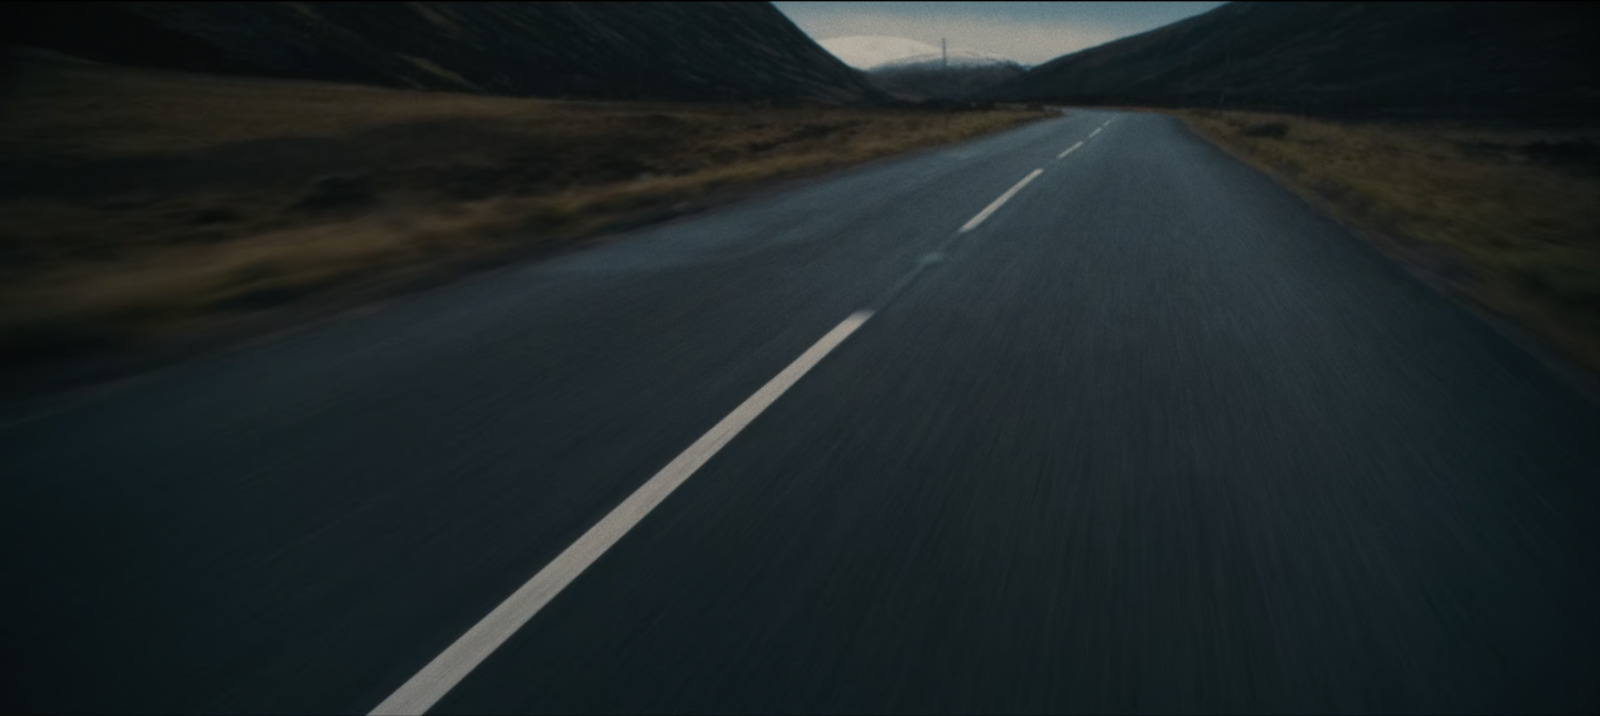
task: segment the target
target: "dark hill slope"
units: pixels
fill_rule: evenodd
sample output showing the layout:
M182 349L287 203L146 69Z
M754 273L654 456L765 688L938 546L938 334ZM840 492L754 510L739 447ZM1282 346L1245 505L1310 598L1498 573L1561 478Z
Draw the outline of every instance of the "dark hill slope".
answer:
M228 74L350 82L507 95L662 100L741 100L761 98L853 101L878 95L864 77L818 46L769 3L278 2L53 2L8 4L0 40L115 64Z
M1491 118L1539 117L1581 119L1600 109L1600 85L1589 61L1597 29L1595 4L1516 2L1490 3L1272 3L1236 2L1171 25L1059 58L985 94L999 100L1276 109L1325 114Z

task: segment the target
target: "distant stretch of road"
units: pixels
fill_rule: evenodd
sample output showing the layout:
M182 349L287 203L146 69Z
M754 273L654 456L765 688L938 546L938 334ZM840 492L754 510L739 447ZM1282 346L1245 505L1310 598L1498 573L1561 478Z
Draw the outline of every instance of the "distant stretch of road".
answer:
M559 712L1469 712L1600 711L1600 414L1521 349L1262 176L1161 115L1070 110L1063 116L978 140L874 163L544 261L470 280L247 349L182 364L0 427L4 711L464 713Z

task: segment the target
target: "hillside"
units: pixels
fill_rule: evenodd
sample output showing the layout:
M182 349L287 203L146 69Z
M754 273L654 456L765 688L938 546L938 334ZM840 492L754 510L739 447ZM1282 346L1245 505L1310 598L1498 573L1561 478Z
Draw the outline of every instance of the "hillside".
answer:
M1590 68L1590 39L1598 28L1593 7L1583 3L1275 3L1235 2L1180 22L1053 60L986 94L993 100L1132 105L1219 107L1371 116L1586 121L1600 108L1600 81Z
M80 3L9 3L0 27L0 42L46 49L101 62L162 69L521 96L685 101L775 99L834 102L863 100L878 95L865 78L818 46L769 3L691 3L201 2L88 2Z

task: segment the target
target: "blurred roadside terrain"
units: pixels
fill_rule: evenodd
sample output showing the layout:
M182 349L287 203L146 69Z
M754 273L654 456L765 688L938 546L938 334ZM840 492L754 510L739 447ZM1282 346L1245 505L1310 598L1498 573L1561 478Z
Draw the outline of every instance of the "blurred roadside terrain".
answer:
M0 360L7 394L107 377L517 259L573 245L602 232L672 218L769 183L996 130L1046 115L1023 109L968 111L891 108L862 75L831 58L765 3L724 8L667 3L646 6L502 4L383 4L365 15L342 3L118 3L79 37L59 26L70 6L45 11L37 22L44 47L8 46L0 133ZM576 75L560 64L613 42L633 47L637 36L665 45ZM503 64L486 49L482 66L460 59L475 48L518 48L525 40L555 54L545 70ZM590 13L557 44L541 41L564 13ZM298 36L284 23L313 14L345 19ZM382 20L403 11L434 24L389 30ZM681 25L701 21L715 33L687 43ZM235 43L258 20L261 36ZM358 23L362 41L344 45Z
M1539 338L1569 358L1600 375L1600 128L1576 126L1562 128L1479 126L1469 123L1400 123L1335 121L1298 115L1216 110L1181 110L1176 113L1201 134L1277 178L1312 203L1359 229L1388 253L1419 271L1435 284Z
M1492 2L1488 3L1234 3L1167 26L1058 58L978 95L988 100L1152 108L1177 114L1199 132L1367 235L1382 248L1446 289L1535 336L1600 375L1600 81L1591 57L1600 17L1591 3Z

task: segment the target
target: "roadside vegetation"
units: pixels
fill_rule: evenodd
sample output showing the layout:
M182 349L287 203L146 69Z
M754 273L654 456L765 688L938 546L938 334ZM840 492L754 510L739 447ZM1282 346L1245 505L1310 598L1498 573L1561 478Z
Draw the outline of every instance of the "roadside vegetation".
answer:
M1272 175L1308 199L1363 230L1391 251L1485 308L1531 330L1583 365L1600 372L1600 144L1598 131L1325 121L1290 115L1232 111L1178 110L1172 111L1202 135Z
M1030 110L946 111L757 105L688 105L540 100L166 73L51 60L30 60L11 68L0 115L0 364L48 362L86 351L121 349L239 323L239 319L314 302L343 305L589 238L602 230L669 217L765 181L789 178L987 133L1046 115Z

